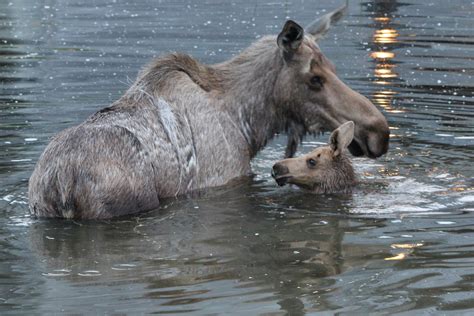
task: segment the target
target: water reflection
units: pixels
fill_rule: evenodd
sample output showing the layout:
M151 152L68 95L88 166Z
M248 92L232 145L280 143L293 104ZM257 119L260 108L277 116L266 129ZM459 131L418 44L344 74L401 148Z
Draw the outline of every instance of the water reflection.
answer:
M390 113L403 113L403 109L396 109L392 107L392 102L397 93L386 86L391 85L393 81L398 79L399 75L396 71L397 65L393 60L396 56L393 50L398 42L399 34L393 21L394 17L394 13L397 9L397 1L376 1L373 5L367 6L373 14L373 19L375 30L371 42L371 50L370 56L374 61L375 65L374 72L374 82L377 86L377 90L373 93L372 98L373 102L383 108Z
M332 308L323 295L335 281L323 278L337 275L349 268L353 268L360 263L349 258L363 256L369 249L374 252L374 247L356 248L343 244L345 230L357 231L345 218L338 215L347 211L350 200L325 198L299 192L283 196L265 193L255 183L252 188L247 185L221 193L213 191L211 200L206 197L183 201L176 201L165 209L130 220L106 223L73 223L61 221L43 221L36 223L29 231L31 250L42 263L41 274L48 279L45 286L60 280L63 287L86 287L89 296L100 293L102 280L107 280L109 285L126 279L129 286L141 289L134 294L137 300L151 300L160 306L162 311L178 311L180 306L192 306L197 311L208 302L231 297L243 299L248 305L257 304L261 300L279 305L281 309L291 314L303 314L305 309L305 300L309 300L316 310ZM121 290L110 285L108 291L112 296L121 296ZM289 210L282 209L281 205L289 205ZM290 205L299 205L297 209Z
M399 36L398 32L394 29L390 28L385 28L381 29L375 30L375 33L373 37L373 42L379 44L383 44L396 43L397 41L397 37ZM383 21L377 18L374 18L374 21L378 22L382 24L387 24L391 22L391 18L385 17Z
M36 86L41 82L35 74L35 69L38 65L35 54L31 53L31 47L34 42L22 33L23 29L19 25L14 6L10 5L1 5L0 22L0 150L0 187L18 184L18 174L24 178L28 177L32 164L32 156L36 156L36 153L32 154L31 149L36 141L36 132L28 131L38 112L32 109L31 94L32 87ZM12 194L10 204L19 202L23 203L24 199ZM35 117L30 116L30 112L35 112ZM0 196L0 208L3 202L1 198L1 191Z
M384 258L385 261L403 260L407 258L410 254L412 254L415 248L421 247L425 244L421 243L407 243L403 244L392 244L391 247L392 249L396 249L398 253L395 255L391 257Z

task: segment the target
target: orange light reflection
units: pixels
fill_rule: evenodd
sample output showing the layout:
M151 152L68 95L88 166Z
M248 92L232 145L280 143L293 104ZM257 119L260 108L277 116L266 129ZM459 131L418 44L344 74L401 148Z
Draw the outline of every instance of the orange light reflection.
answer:
M389 52L380 51L376 52L372 52L370 55L372 58L377 59L391 59L395 57L395 54L393 52Z
M380 44L395 43L397 42L397 38L400 34L394 29L380 29L375 31L373 38L374 38L374 43Z
M372 41L376 51L370 52L370 57L375 60L375 66L374 73L375 79L374 83L380 86L380 90L375 92L372 96L372 101L381 107L387 112L392 113L404 113L405 111L401 109L394 109L392 106L392 101L396 94L396 92L389 90L389 87L392 83L392 79L398 78L399 76L395 69L398 66L391 61L396 56L394 52L390 51L393 43L397 43L399 35L398 31L390 26L391 18L384 16L380 16L378 17L374 17L374 21L378 23L378 29L375 30L372 37Z
M388 17L375 17L374 20L378 22L385 23L391 22L389 21L392 20Z
M405 111L401 109L395 109L391 106L393 97L397 94L393 91L387 90L380 90L382 91L377 91L373 94L372 95L372 101L376 104L383 108L386 112L393 113L404 113ZM379 84L382 81L377 81L375 82Z
M392 257L388 257L383 260L389 261L398 260L402 260L406 258L407 256L407 254L405 253L400 253Z

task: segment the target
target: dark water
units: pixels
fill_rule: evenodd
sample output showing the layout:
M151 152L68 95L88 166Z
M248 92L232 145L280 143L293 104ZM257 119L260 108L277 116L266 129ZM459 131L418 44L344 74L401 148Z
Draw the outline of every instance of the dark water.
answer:
M200 198L170 201L163 209L125 220L96 223L36 220L29 217L26 204L27 180L38 157L53 134L80 121L119 97L133 80L139 68L156 55L172 51L186 51L208 64L228 59L263 34L277 33L287 16L307 24L316 14L339 6L331 1L287 1L279 2L245 1L148 1L135 4L122 1L0 1L0 313L24 314L33 313L152 313L301 315L320 312L347 314L417 314L421 313L474 314L474 38L474 12L472 1L351 1L348 15L321 43L322 49L337 66L339 74L350 86L371 98L387 115L392 131L390 152L379 160L353 159L363 184L352 196L313 196L292 188L278 188L268 175L271 164L282 155L286 137L280 136L253 161L255 177L233 186L211 191ZM327 138L307 139L301 151L307 151Z

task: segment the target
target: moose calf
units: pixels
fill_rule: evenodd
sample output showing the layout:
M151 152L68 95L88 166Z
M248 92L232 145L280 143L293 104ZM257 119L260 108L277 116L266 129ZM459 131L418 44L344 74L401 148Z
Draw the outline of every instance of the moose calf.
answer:
M318 148L307 154L300 157L282 160L276 163L272 169L272 176L281 187L287 183L298 185L297 186L315 193L349 193L356 182L355 175L350 159L346 155L344 151L352 141L354 136L354 122L348 121L333 131L330 137L328 146Z

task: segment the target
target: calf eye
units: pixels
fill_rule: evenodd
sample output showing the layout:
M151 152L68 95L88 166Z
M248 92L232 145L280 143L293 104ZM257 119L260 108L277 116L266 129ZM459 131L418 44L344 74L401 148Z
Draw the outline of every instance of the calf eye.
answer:
M307 160L307 164L309 168L315 168L317 163L316 160L315 160L311 158Z
M319 89L323 87L323 81L322 77L318 76L314 76L310 79L310 83L314 88L318 88Z

